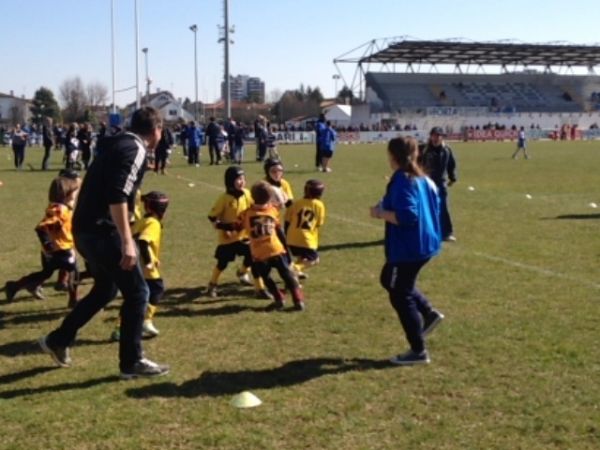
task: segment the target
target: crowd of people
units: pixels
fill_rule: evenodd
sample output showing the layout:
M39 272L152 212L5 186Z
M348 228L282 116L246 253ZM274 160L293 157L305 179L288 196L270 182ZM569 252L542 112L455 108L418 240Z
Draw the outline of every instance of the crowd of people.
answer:
M42 270L4 284L9 302L23 288L37 298L43 298L42 283L59 270L59 279L67 279L70 311L59 326L39 340L40 347L61 367L71 366L70 349L79 330L120 291L123 299L117 326L112 335L119 343L119 368L123 378L163 375L169 371L169 366L151 361L142 352L142 335L156 336L160 333L153 321L165 288L160 269L162 222L169 204L168 195L154 190L143 195L141 186L149 154L154 157L154 169L159 168L161 142L167 146L174 141L155 108L146 107L134 112L128 131L98 139L96 155L83 178L71 167L64 168L51 183L45 216L36 228L42 251ZM290 184L284 177L284 163L266 138L264 154L258 148L256 158L263 162L265 176L247 189L246 173L234 157L224 172L225 191L218 197L207 216L217 233L218 243L214 254L216 262L205 293L212 298L219 295L219 279L223 271L239 256L243 260L236 274L242 284L253 285L258 297L271 300L265 311L281 310L285 307L284 294L270 275L273 268L277 271L293 301L292 310L305 311L306 300L300 281L308 277L306 270L319 264L319 229L325 224L324 183L316 178L305 182L302 199L295 198ZM370 209L371 216L385 221L385 245L386 263L382 271L381 281L399 318L410 346L409 352L393 357L390 362L401 365L427 363L429 359L424 339L444 317L416 288L417 273L439 252L441 241L455 241L447 203L447 188L456 181L456 162L440 128L431 129L429 143L420 147L414 138L395 138L388 143L388 156L393 173L382 201ZM335 140L335 131L321 114L316 125L317 141L315 164L324 172L329 172L330 146ZM78 298L77 287L81 277L77 270L75 249L93 280L92 289L82 298ZM205 132L211 145L211 126L220 133L227 128L235 133L236 123L230 119L225 126L211 118ZM191 139L196 123L186 125L187 153L195 152ZM219 146L216 140L212 164L220 164ZM268 125L259 117L256 125L269 134Z

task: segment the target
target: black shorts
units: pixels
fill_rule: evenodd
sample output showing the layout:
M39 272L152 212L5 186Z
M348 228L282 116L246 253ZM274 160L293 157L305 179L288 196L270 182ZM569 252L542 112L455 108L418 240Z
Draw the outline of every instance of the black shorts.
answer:
M304 260L312 261L316 261L320 258L316 250L312 249L303 247L289 246L289 249L292 255L300 258Z
M331 150L321 150L321 156L327 158L332 158L333 154L333 151Z
M215 251L214 257L220 262L224 263L228 263L234 261L237 256L241 256L250 260L250 249L248 241L238 241L233 243L228 244L218 245Z
M145 279L149 290L149 304L156 305L158 301L162 298L165 290L163 280L161 279Z

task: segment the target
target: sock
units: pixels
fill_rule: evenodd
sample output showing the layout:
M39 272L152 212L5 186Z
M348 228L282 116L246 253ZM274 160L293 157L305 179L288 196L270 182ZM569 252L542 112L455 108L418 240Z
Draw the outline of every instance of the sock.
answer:
M255 291L261 291L265 290L265 285L263 279L260 277L255 277L254 280Z
M216 266L215 268L214 266L210 281L210 284L215 285L219 284L218 283L218 280L222 272L223 271L219 270Z
M157 310L157 306L150 304L148 304L145 317L145 320L149 321L153 321L152 320Z
M295 304L300 303L304 301L304 297L302 289L298 287L299 288L292 289L291 292L292 297Z
M238 277L242 276L250 272L250 267L241 266L237 271L236 273Z

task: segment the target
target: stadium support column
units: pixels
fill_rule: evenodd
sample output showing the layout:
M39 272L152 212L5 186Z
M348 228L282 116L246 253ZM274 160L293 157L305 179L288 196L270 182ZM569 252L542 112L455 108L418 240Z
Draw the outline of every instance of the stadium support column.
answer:
M188 28L194 33L194 71L195 93L195 107L194 111L195 111L194 117L195 121L198 121L198 74L197 51L197 25L195 24Z

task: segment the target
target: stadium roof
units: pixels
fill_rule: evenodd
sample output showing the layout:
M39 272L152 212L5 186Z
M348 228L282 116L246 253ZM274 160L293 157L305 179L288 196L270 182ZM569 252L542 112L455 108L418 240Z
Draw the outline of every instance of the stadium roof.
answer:
M366 63L446 64L453 65L473 64L478 65L497 65L502 66L515 64L527 66L577 66L592 67L600 64L600 46L594 45L533 44L490 42L423 41L414 40L403 40L398 42L394 42L385 48L351 61L359 64Z

